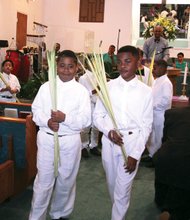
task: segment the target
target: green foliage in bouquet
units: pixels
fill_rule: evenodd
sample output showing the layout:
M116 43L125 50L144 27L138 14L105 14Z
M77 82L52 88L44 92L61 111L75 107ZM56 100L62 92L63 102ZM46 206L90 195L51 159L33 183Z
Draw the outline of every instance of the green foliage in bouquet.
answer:
M148 27L143 31L142 36L146 39L153 36L154 27L158 25L159 25L163 27L163 36L164 38L170 40L168 41L175 40L177 35L177 34L179 30L178 29L176 26L175 22L170 19L169 19L166 17L161 17L160 15L157 17L153 19L155 20L148 22Z

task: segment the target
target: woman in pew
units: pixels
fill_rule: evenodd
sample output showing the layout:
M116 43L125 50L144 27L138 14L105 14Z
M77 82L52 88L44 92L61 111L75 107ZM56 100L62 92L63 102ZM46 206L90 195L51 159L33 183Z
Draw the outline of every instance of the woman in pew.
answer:
M7 59L8 60L3 61L2 66L3 73L0 73L1 74L0 81L0 101L9 102L16 102L16 95L20 90L21 87L19 82L16 76L12 74L11 73L13 69L14 65L12 61Z

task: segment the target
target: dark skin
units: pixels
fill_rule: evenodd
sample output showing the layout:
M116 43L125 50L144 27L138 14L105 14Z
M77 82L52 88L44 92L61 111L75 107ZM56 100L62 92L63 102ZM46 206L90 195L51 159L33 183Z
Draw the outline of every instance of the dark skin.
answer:
M159 40L162 35L163 31L163 28L160 26L156 26L154 29L154 35L157 40Z
M77 63L75 62L73 58L69 57L63 57L65 58L60 58L60 59L57 64L57 70L59 77L63 82L67 82L73 79L74 78L76 73L78 69ZM64 122L66 117L66 114L58 110L59 111L53 111L52 109L51 113L51 117L48 121L48 125L51 130L55 132L57 132L59 129L59 123Z
M5 61L3 68L3 72L7 74L7 75L11 74L11 73L13 69L12 63L8 61L6 63ZM7 87L1 89L1 92L8 91L12 94L15 94L19 91L17 89L13 89L9 86L5 86Z
M133 79L135 77L135 73L138 67L138 58L134 57L131 53L122 52L124 53L119 53L117 56L117 65L118 71L119 71L121 76L125 81L129 81ZM123 143L124 145L123 139L121 134L120 134L114 130L110 130L108 134L108 138L115 144L121 146ZM124 165L126 172L129 172L130 174L134 171L136 167L137 161L136 159L130 156L128 156L127 164L125 165Z
M167 68L160 66L155 63L153 69L153 73L152 71L153 75L153 76L155 79L160 77L166 74Z

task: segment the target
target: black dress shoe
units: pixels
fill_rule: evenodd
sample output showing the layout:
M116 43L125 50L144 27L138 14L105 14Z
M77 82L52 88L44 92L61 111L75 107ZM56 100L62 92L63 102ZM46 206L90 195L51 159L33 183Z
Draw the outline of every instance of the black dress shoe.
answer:
M90 148L90 153L96 156L101 156L101 151L97 148L99 147L95 147L91 149Z
M83 148L82 151L82 157L85 158L89 158L89 154L87 149L85 148Z

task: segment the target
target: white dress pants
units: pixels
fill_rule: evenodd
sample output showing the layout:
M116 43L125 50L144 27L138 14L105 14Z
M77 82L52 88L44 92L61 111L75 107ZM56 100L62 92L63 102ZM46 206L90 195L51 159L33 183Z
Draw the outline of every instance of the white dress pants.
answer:
M38 149L37 158L37 166L38 172L34 182L33 191L32 205L30 213L29 220L46 220L46 215L49 203L51 199L50 213L51 219L58 219L61 217L68 217L71 213L73 209L74 205L76 191L76 178L78 173L81 155L81 145L80 134L73 135L67 136L59 137L60 155L60 161L58 169L58 175L55 179L54 172L54 137L39 130L37 140Z
M152 157L158 150L161 147L163 134L164 122L164 113L156 114L154 112L154 118L153 122L152 131L150 135L149 140L147 144L147 148L149 152L149 156Z
M103 136L102 143L103 143L102 152L102 161L103 165L106 175L106 177L108 188L112 203L112 215L111 220L125 220L125 217L129 206L130 200L131 190L133 181L138 169L138 164L140 163L137 163L136 170L130 174L125 172L124 166L124 162L120 147L111 143L108 139Z

